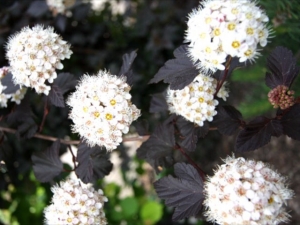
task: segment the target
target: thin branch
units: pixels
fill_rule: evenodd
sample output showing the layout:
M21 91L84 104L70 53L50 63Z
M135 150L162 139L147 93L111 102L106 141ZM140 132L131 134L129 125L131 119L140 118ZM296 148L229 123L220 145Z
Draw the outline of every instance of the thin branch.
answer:
M68 145L68 148L72 156L73 166L74 164L74 170L75 170L77 166L76 165L76 158L74 153L73 153L71 145Z
M230 65L232 58L231 56L226 63L225 68L224 74L221 81L219 82L218 83L216 89L216 93L215 91L214 96L218 96L217 95L223 84L227 78L230 66Z
M145 135L147 136L138 136L123 138L123 142L128 142L139 141L143 142L149 139L149 135ZM59 139L60 138L58 138L51 136L39 134L35 134L33 137L41 139L55 142L55 141ZM65 140L61 139L60 142L67 145L78 145L80 142L80 140ZM12 133L15 134L17 130L9 128L5 127L0 127L0 130L8 133Z
M178 145L176 145L176 149L178 149L187 159L192 166L193 164L193 167L197 170L203 181L205 181L205 174L203 170L199 167L189 155L185 152L183 148L182 148Z

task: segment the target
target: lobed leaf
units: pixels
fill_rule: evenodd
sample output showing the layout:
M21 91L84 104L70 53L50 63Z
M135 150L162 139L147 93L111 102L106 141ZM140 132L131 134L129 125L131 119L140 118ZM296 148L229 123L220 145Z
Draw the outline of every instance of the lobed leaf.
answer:
M150 103L150 107L149 112L152 113L156 113L169 110L168 109L168 106L166 100L166 93L165 92L161 93L153 94Z
M36 177L40 182L48 182L52 180L53 178L61 173L63 169L63 165L61 161L60 160L59 155L60 141L58 140L52 144L50 148L48 148L45 150L40 152L34 153L31 157L33 164L33 170Z
M145 160L150 164L157 170L160 166L166 167L171 165L173 163L171 157L173 149L175 145L174 128L173 124L169 123L163 123L158 126L154 131L148 140L143 143L137 150L137 157Z
M168 60L165 64L152 79L151 79L149 83L157 83L161 81L164 81L164 83L169 83L172 90L175 90L182 89L193 81L195 77L199 74L199 72L196 68L193 63L188 56L187 50L187 46L186 45L182 45L174 51L174 53L175 59Z
M76 175L85 183L90 183L98 179L102 179L102 178L110 173L112 169L113 165L108 158L108 155L106 154L106 150L98 146L93 147L89 147L85 142L81 142L78 147L77 156L76 160L78 163L78 165L75 170Z
M181 116L180 115L176 121L176 125L181 135L181 139L183 139L179 144L180 146L188 151L194 151L196 147L198 139L201 137L203 137L207 134L209 130L209 126L208 123L204 123L204 126L200 127L193 123L187 120Z
M49 101L54 105L58 107L65 107L65 105L62 91L60 89L56 84L53 84L51 87L51 89L48 96Z
M256 118L250 122L246 126L238 135L236 142L236 150L240 152L247 151L251 151L261 147L269 143L271 138L271 136L280 136L282 133L282 128L279 121L276 119L269 119L265 117L261 116Z
M62 93L63 94L64 94L70 90L75 89L75 87L77 83L77 81L74 75L70 73L59 73L57 77L54 81L53 84L57 85Z
M124 76L127 78L127 82L130 86L133 85L133 74L131 68L132 64L135 59L137 55L137 50L135 50L128 54L124 54L122 58L123 59L123 63L118 75L119 76L123 75Z
M279 85L284 85L288 87L290 87L298 74L300 69L297 65L297 60L293 57L293 53L289 50L286 48L280 46L275 48L275 49L270 55L267 59L267 68L271 71L266 73L266 75L265 79L266 85L272 89L276 88Z
M242 118L242 114L236 109L232 106L228 105L223 105L225 106L218 106L217 110L217 114L214 118L213 125L214 123L216 127L217 126L219 132L224 135L233 135L239 128L243 123Z
M295 140L300 140L300 103L293 105L288 112L285 113L282 117L281 122L283 129L283 133L291 138Z
M176 163L174 167L174 171L177 178L170 176L164 177L160 179L154 183L154 187L158 195L161 199L165 200L165 204L170 207L175 207L174 213L172 219L176 221L198 214L201 209L204 198L203 191L203 181L201 177L193 166L189 164L181 163Z

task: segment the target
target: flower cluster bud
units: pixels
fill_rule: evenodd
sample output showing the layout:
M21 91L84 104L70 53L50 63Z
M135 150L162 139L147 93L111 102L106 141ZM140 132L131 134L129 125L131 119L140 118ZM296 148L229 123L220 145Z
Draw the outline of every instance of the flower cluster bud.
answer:
M26 93L27 89L23 87L22 87L13 93L7 94L3 93L3 92L7 87L0 82L0 107L3 108L7 107L7 103L9 100L13 102L16 102L16 104L20 104L21 101L24 97ZM0 69L0 80L6 76L9 73L10 69L9 67L3 67L1 68Z
M62 59L69 58L72 53L70 49L70 45L54 32L52 26L45 29L41 25L37 25L32 28L27 27L23 28L20 32L10 37L10 38L6 46L7 53L6 55L10 65L11 71L13 76L13 80L16 85L22 85L28 87L34 88L38 94L43 93L48 96L51 87L47 84L52 82L57 76L56 69L63 69Z
M288 222L289 216L283 207L287 200L292 198L294 192L287 188L285 183L286 179L270 168L270 166L260 161L247 160L243 158L228 157L224 160L225 164L219 166L215 172L214 176L208 178L204 186L205 199L204 204L207 208L206 215L208 220L223 225L227 225L231 224L238 225L276 225L282 222Z
M240 62L243 62L247 60L254 61L259 55L258 48L258 44L263 47L267 45L267 39L270 33L270 29L266 27L266 24L269 20L265 12L257 6L256 7L255 1L247 0L205 0L200 7L189 14L189 19L187 23L188 27L186 34L185 41L190 43L189 46L189 55L201 70L205 72L214 72L217 70L225 70L224 62L228 56L234 57L238 57Z
M290 90L289 89L288 87L283 85L280 85L275 88L271 90L268 94L268 98L270 103L272 104L274 108L279 108L283 110L288 108L294 105L295 101L294 95L294 91Z
M67 103L71 108L69 116L74 121L73 132L77 132L91 147L97 145L106 147L107 150L111 150L116 149L118 145L122 142L122 134L128 133L130 124L140 116L140 111L131 101L131 96L129 92L131 88L126 82L126 77L119 77L111 74L105 71L99 71L97 75L94 76L84 75L76 88L76 91L68 98Z
M78 224L83 225L106 225L107 223L104 211L103 210L104 202L107 202L109 200L103 195L103 191L100 189L97 191L93 188L91 184L87 184L82 183L79 179L77 180L69 178L65 181L60 182L60 185L53 186L50 190L54 193L50 205L44 209L45 221L46 225L74 225Z
M193 122L199 126L203 126L205 121L212 121L214 116L217 114L216 107L219 103L218 100L214 99L214 95L216 91L217 84L217 80L211 77L200 74L194 79L194 81L181 90L171 90L169 87L167 94L167 103L169 107L169 111L182 116L189 121ZM225 88L225 83L218 92L217 97L225 99L229 96L228 92Z

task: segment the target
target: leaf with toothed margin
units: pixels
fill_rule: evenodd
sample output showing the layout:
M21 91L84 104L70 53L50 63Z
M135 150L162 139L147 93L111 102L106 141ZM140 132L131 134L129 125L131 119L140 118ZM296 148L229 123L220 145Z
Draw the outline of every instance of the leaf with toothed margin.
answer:
M300 68L297 65L297 61L292 52L286 48L280 46L275 48L275 50L271 53L267 59L267 68L271 71L266 73L265 81L266 85L272 89L276 88L279 85L283 85L289 87L291 86L294 80L299 73Z
M150 104L149 112L151 113L155 113L159 112L166 111L168 110L168 106L166 100L166 93L164 92L162 93L153 94L151 99Z
M132 64L135 59L137 55L137 50L136 50L134 51L133 51L128 54L124 54L122 60L123 58L123 63L118 75L119 76L123 75L124 76L128 79L126 81L129 86L133 85L133 73L131 69Z
M89 147L85 142L81 142L78 147L78 149L76 161L78 162L78 166L75 170L76 175L85 183L90 183L96 180L101 179L105 176L109 174L111 171L113 166L108 157L107 153L105 149L98 146L93 147Z
M289 109L289 111L285 113L282 117L281 122L283 129L283 133L291 138L295 140L300 140L300 105L299 103L294 105Z
M60 89L56 84L53 84L51 87L51 89L48 96L49 101L54 105L58 107L65 107L65 105L62 91Z
M63 165L60 159L59 155L60 141L58 140L51 145L51 147L45 150L40 152L34 153L33 154L31 158L33 163L33 170L36 177L40 182L48 182L52 180L61 173L63 169Z
M1 80L1 84L6 87L6 88L1 92L5 94L10 94L14 93L19 90L20 90L20 85L15 85L13 81L12 75L13 74L9 72L9 73L6 74Z
M187 217L194 216L198 214L202 208L202 204L204 200L203 189L203 181L201 177L193 166L189 164L181 163L176 163L174 167L174 172L177 178L170 176L164 177L155 182L154 183L154 187L158 195L161 199L165 200L165 204L169 207L175 207L175 209L172 218L175 221L181 220Z
M188 56L187 49L187 45L182 45L174 51L174 53L175 59L168 60L162 68L160 68L156 75L151 79L149 83L157 83L161 81L164 81L164 83L169 83L170 85L170 89L175 90L182 89L186 86L192 82L199 73L199 72L194 65L194 64Z

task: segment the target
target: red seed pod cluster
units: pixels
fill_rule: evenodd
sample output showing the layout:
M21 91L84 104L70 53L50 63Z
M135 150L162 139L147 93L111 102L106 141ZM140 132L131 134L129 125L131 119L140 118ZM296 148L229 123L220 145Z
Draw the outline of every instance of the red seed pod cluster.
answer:
M288 108L295 104L295 100L294 95L294 91L290 90L289 89L288 87L283 85L280 85L275 88L271 90L268 94L268 98L270 103L275 107L273 108L279 108L283 110Z

